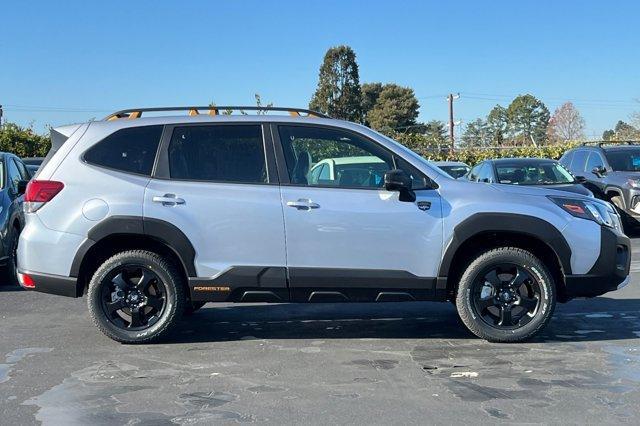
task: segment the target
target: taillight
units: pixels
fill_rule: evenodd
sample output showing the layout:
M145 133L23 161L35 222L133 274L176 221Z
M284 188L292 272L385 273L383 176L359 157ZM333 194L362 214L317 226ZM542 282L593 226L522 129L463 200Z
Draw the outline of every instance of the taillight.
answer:
M64 187L63 183L58 181L38 180L31 180L27 185L24 198L25 212L32 213L36 211L47 202L52 200Z
M35 288L35 282L32 277L26 274L18 273L18 280L23 287L31 289Z

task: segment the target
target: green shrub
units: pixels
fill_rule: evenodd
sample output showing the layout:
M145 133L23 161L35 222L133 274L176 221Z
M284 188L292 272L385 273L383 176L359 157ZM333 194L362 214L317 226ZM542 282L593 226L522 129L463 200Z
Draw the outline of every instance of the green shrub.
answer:
M418 134L396 134L393 138L426 158L433 161L460 161L472 165L487 159L516 157L543 158L559 159L565 151L578 145L578 142L571 142L563 144L546 145L538 147L528 146L507 147L499 148L458 148L451 152L448 144L441 141L435 141Z
M31 127L23 127L13 123L5 123L0 128L0 151L9 152L21 157L41 157L46 155L51 146L49 137L35 133Z

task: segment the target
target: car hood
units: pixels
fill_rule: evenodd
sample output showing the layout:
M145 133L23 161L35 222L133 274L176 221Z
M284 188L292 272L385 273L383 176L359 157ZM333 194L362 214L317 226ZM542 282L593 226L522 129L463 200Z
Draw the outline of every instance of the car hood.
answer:
M502 192L520 195L542 196L555 195L559 195L567 192L571 192L579 197L588 197L592 194L581 185L576 184L545 186L541 187L537 186L523 186L504 184L491 184L489 185ZM576 187L581 187L584 191Z

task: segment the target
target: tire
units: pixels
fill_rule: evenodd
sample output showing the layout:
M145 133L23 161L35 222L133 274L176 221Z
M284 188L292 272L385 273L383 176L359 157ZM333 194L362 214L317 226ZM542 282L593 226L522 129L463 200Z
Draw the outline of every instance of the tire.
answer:
M501 247L484 252L471 262L461 277L456 298L456 305L460 318L468 329L477 336L491 342L509 343L526 341L534 336L544 328L552 317L556 304L555 285L552 277L543 263L527 250L511 247Z
M10 239L8 249L9 249L8 254L7 263L2 272L2 279L0 284L5 285L10 285L15 286L19 285L17 277L17 247L20 234L20 230L18 228L14 228L10 234Z
M155 253L141 250L133 250L117 254L105 261L94 274L89 285L87 303L93 321L103 334L118 342L130 344L152 343L160 340L167 336L183 315L186 303L184 290L185 286L182 276L174 264Z
M193 302L187 301L185 305L184 316L188 316L192 315L206 304L206 302Z

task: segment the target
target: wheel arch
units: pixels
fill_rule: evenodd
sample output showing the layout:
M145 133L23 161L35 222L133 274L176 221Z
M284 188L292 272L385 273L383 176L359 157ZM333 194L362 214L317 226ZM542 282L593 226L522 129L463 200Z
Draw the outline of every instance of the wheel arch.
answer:
M71 267L70 276L78 278L82 283L82 288L86 288L92 274L102 262L117 252L134 249L144 249L153 251L172 259L185 278L197 276L195 265L195 250L189 239L175 225L161 220L130 216L113 216L94 226L89 232L87 238L76 252Z
M557 294L560 301L566 300L565 283L564 275L571 274L571 249L559 230L549 223L539 218L517 214L493 213L481 213L470 217L455 227L452 240L446 249L439 270L439 277L446 277L448 298L455 297L458 282L465 268L473 258L481 252L493 248L503 246L511 246L520 248L530 251L546 265L553 277L557 285Z
M626 205L626 201L622 189L619 188L614 186L609 186L605 188L603 192L605 200L611 202L612 197L618 196L622 199L623 206Z

